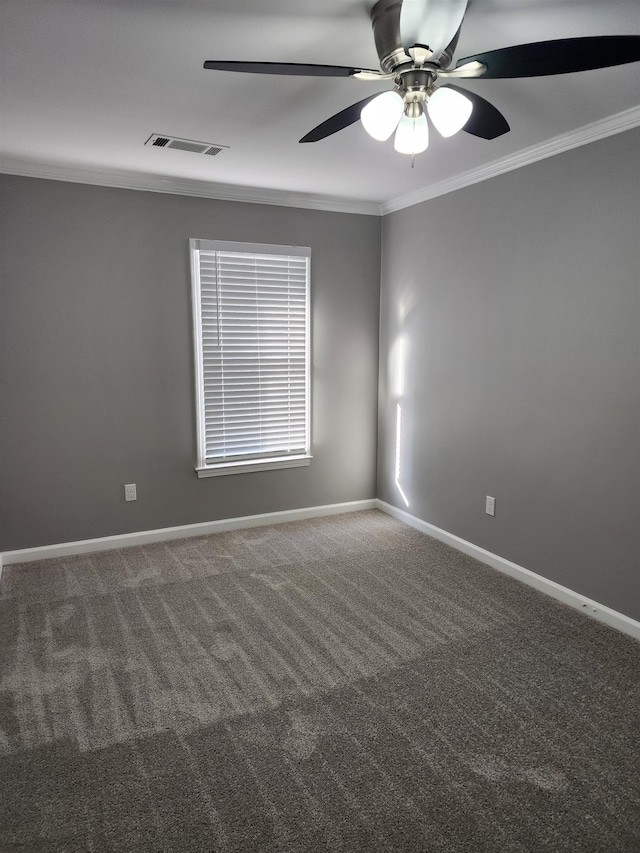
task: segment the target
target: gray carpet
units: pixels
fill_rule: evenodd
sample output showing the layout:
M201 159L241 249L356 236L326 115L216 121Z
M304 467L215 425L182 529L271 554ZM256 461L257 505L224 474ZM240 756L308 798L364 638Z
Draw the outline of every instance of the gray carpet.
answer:
M0 851L177 851L422 851L430 852L558 851L640 852L640 786L637 761L640 724L640 644L468 558L379 512L371 511L4 568L0 603Z

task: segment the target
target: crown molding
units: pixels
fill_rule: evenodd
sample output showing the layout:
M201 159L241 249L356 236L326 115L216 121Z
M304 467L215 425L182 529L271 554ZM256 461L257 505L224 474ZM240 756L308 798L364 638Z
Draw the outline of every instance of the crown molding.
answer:
M457 175L381 204L380 211L382 215L397 211L452 192L547 158L634 128L640 125L640 106L630 109L528 148L480 167Z
M205 198L224 201L272 205L343 213L382 216L438 197L570 150L640 126L640 105L474 169L381 203L289 193L284 191L221 184L183 179L168 179L150 174L89 169L45 162L5 158L0 161L0 172L21 176L134 190Z
M284 191L220 184L176 178L169 179L150 174L90 169L44 162L5 158L0 161L0 172L19 176L141 191L197 197L226 201L271 205L344 213L380 216L380 203L328 197L318 197L307 194L295 194Z

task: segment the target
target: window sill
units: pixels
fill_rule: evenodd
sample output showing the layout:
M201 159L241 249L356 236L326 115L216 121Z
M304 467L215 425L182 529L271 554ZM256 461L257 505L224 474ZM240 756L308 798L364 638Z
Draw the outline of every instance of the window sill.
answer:
M280 457L271 458L264 460L254 460L224 463L202 467L195 468L198 478L200 478L255 472L296 467L308 466L312 458L309 454L304 456Z

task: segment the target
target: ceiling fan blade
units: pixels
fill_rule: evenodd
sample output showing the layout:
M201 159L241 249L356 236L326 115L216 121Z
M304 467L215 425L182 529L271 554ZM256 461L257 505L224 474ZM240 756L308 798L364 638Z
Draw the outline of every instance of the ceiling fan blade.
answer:
M329 118L305 135L299 142L302 143L315 142L325 138L349 126L359 120L361 111L363 107L380 93L376 93L350 106Z
M510 131L510 126L500 111L489 102L475 93L452 84L447 83L441 88L448 88L460 93L470 100L474 106L470 117L462 129L468 133L484 139L492 140Z
M436 58L442 54L455 37L461 25L467 6L468 0L403 0L400 15L400 31L403 44L406 50L416 44L428 46Z
M504 48L473 55L460 60L457 67L472 61L478 61L485 65L487 70L481 75L481 79L537 77L597 69L640 61L640 35L624 35L622 36L599 36L572 38L532 43Z
M205 61L204 69L249 73L294 76L329 77L349 77L364 71L379 76L380 72L367 69L363 69L341 66L292 63L228 61Z

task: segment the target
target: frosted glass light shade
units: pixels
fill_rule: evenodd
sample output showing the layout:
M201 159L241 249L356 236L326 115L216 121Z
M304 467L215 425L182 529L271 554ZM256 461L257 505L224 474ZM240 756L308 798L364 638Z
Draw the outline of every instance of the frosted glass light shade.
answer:
M426 115L422 114L416 118L413 118L403 115L398 125L395 136L394 147L396 151L403 154L412 155L420 153L427 149L429 141L429 133Z
M427 110L430 118L439 133L444 137L450 137L462 129L470 117L473 107L471 100L457 91L450 88L442 87L435 90L427 103Z
M403 112L404 104L402 97L396 91L387 91L377 96L364 107L361 112L361 121L368 134L378 141L387 141L397 126Z

